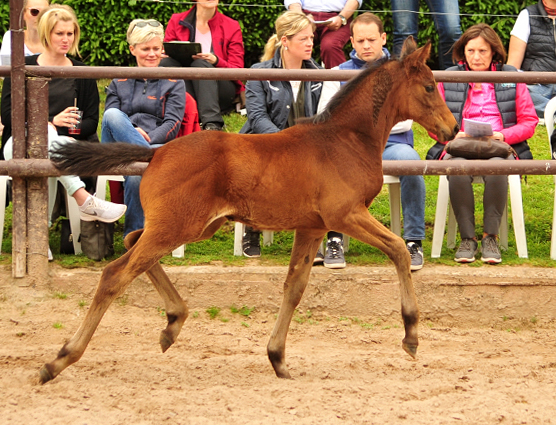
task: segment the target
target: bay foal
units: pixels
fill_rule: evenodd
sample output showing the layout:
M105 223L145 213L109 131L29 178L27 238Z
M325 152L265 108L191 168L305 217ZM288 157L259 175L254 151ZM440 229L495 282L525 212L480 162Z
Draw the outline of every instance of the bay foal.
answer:
M143 176L140 193L145 216L145 228L128 235L126 242L129 252L105 267L89 311L78 331L63 347L55 360L45 365L40 372L40 382L46 383L81 357L108 307L139 274L146 272L164 301L169 323L160 336L161 350L166 351L175 341L187 316L187 307L159 263L159 259L181 245L209 238L228 220L239 221L259 229L278 230L295 230L295 238L280 311L267 348L269 359L278 377L290 378L285 359L285 341L292 317L306 287L317 248L327 231L334 230L351 236L380 249L394 262L400 282L402 313L405 329L404 350L414 357L417 349L418 307L410 273L410 258L403 241L370 215L368 208L383 186L381 156L391 128L400 120L413 119L438 136L441 141L453 139L458 130L456 121L437 91L433 74L426 64L430 51L430 43L418 50L411 39L405 44L402 58L362 72L342 89L321 115L275 134L261 135L245 135L206 131L196 133L173 141L156 150L118 143L97 145L77 142L60 147L52 157L57 167L77 175L92 175L137 161L150 162Z

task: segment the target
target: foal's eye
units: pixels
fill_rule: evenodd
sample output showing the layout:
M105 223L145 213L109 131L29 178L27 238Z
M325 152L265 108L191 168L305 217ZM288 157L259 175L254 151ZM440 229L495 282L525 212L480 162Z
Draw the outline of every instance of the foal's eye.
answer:
M435 85L429 85L425 86L425 88L426 92L431 93L433 92L435 87L433 86Z

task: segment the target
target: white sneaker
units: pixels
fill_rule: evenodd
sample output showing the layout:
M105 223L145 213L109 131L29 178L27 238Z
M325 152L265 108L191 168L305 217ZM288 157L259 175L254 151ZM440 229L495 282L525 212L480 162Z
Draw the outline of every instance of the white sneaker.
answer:
M127 208L126 205L121 204L117 204L102 200L91 195L83 205L79 207L81 220L86 221L93 221L97 220L103 222L109 223L114 222L123 216Z

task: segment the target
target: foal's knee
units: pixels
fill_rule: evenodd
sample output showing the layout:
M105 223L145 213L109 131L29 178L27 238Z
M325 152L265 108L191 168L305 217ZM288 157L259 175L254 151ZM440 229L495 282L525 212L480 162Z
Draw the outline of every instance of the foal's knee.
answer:
M144 230L145 229L139 229L130 233L125 237L124 242L125 248L128 250L135 245L139 238L142 234Z

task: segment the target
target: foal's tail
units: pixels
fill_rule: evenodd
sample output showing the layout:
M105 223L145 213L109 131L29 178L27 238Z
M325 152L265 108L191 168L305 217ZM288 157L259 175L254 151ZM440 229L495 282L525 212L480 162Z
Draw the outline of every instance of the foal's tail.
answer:
M121 168L134 162L150 162L156 149L149 148L122 142L101 144L75 140L67 143L54 143L50 151L50 158L56 168L60 170L65 170L75 175L94 175L98 173Z

